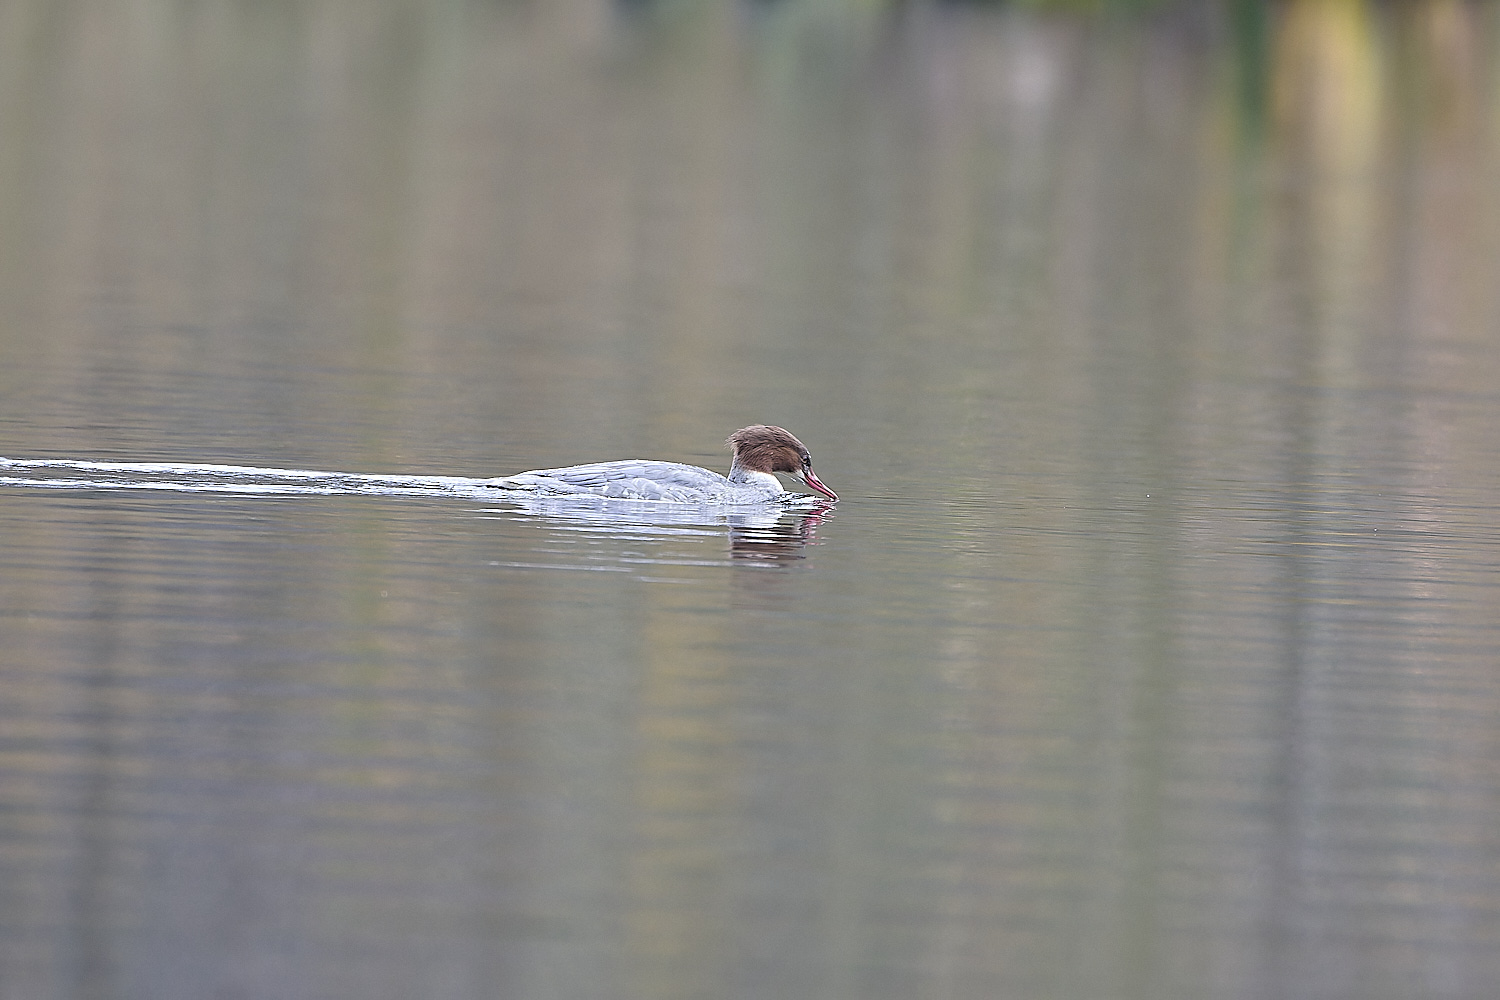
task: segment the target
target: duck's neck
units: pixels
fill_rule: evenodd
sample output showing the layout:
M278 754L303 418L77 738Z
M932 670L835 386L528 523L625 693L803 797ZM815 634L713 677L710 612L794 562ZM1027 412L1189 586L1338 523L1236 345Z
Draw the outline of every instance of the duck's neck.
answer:
M740 485L751 486L774 495L783 494L785 490L780 481L773 474L745 469L740 463L737 456L732 463L731 468L727 477L730 481Z

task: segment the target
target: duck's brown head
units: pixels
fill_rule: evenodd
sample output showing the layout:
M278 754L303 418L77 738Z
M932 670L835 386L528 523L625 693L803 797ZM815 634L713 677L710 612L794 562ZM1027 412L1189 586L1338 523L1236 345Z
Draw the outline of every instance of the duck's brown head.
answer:
M733 452L733 465L749 471L768 473L784 473L792 476L808 487L836 502L839 497L818 479L813 470L808 449L793 435L781 427L766 425L754 425L737 430L727 441Z

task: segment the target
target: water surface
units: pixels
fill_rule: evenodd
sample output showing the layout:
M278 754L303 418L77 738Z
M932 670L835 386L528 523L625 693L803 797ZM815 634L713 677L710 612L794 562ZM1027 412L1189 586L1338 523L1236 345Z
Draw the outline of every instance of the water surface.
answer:
M352 7L12 3L0 23L0 651L0 997L569 997L1488 998L1500 976L1500 441L1496 26L1491 8L1436 0L1390 8L1351 3L1223 4L1086 16L981 4L369 4ZM481 483L520 470L635 456L726 468L727 433L755 421L788 426L842 502L777 513L515 503Z

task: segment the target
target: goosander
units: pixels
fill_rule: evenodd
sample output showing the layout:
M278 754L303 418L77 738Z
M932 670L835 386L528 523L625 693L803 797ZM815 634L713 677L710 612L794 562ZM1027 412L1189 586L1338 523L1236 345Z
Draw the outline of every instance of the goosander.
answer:
M774 473L785 473L834 502L839 497L819 480L813 471L809 451L797 438L781 427L755 424L737 431L726 440L733 454L728 477L699 467L673 462L627 460L532 471L485 481L487 486L548 496L578 495L638 500L659 500L696 503L745 504L794 501L800 496L786 491Z

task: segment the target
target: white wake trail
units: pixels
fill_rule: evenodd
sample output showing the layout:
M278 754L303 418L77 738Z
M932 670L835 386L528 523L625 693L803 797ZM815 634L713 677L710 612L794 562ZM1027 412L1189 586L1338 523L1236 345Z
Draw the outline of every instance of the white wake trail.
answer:
M216 464L154 462L133 463L62 459L33 459L17 460L0 458L0 473L29 472L30 476L0 474L0 486L66 490L111 490L128 489L248 495L361 495L495 497L503 492L486 480L447 476L383 475ZM91 473L87 479L72 475L46 476L46 472Z

